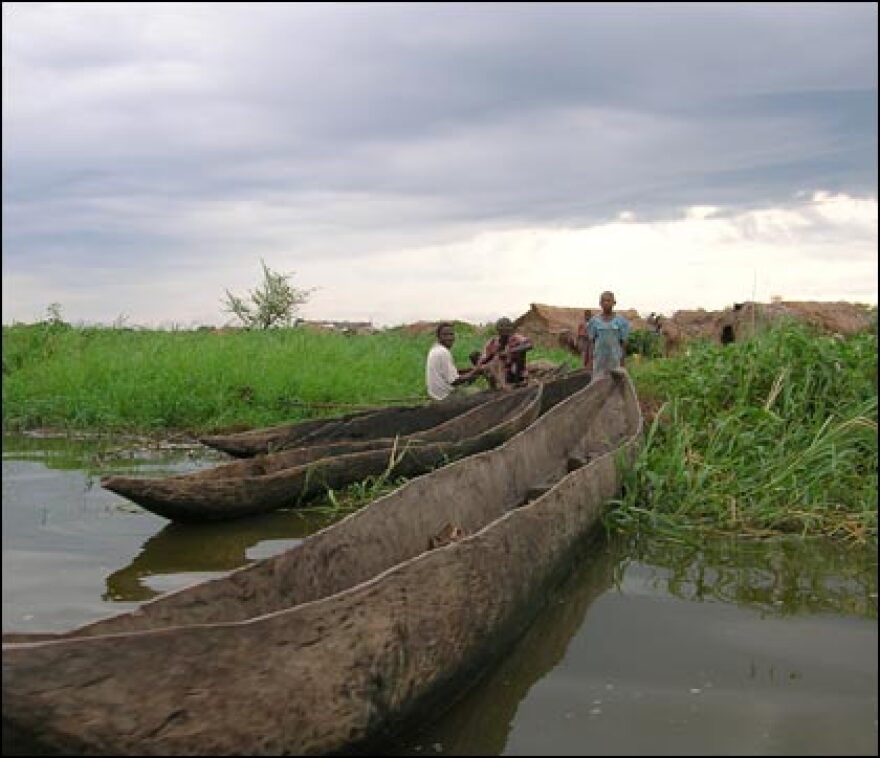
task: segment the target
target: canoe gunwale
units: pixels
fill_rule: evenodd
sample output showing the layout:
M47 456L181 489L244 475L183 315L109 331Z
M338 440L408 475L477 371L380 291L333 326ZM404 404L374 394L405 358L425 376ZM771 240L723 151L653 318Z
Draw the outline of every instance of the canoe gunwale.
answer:
M533 422L539 413L543 387L539 384L519 394L502 393L488 401L468 410L466 414L490 414L487 426L461 440L415 443L406 440L398 453L397 445L324 458L260 475L222 478L205 477L202 472L161 478L112 476L103 478L100 485L131 500L147 510L172 520L194 522L245 517L285 507L297 507L328 488L335 489L386 471L399 476L415 476L443 466L446 459L467 456L498 445ZM463 416L449 421L460 425ZM237 466L242 462L232 462L224 466ZM497 418L490 413L504 411Z
M369 417L373 419L408 411L435 410L439 406L462 406L465 412L472 405L476 408L482 403L491 401L499 391L488 389L474 395L450 397L442 401L427 401L416 405L385 406L342 415L301 421L229 434L203 435L198 438L200 442L208 447L224 452L236 458L245 459L300 447L327 444L346 439L345 435L338 432L341 427L364 421ZM558 392L564 396L571 394L568 387L577 387L584 379L589 380L589 372L584 369L576 369L556 376L540 384L551 389L544 393L548 401L542 404L541 414L558 401L553 399ZM369 436L356 438L364 442L382 438ZM297 429L306 425L314 427L297 434ZM521 392L528 388L518 388L509 391ZM432 428L428 426L411 434Z
M414 433L434 426L493 399L497 393L488 390L473 396L462 396L440 403L428 401L419 404L380 406L369 410L321 419L312 419L227 435L204 435L198 439L203 444L237 458L247 458L283 451L295 447L327 444L348 439L356 439L364 442L382 437L357 432L357 425L366 422L385 424L391 419L410 413L427 415L449 413L453 415L443 421L429 423L412 431ZM298 429L307 425L314 427L298 433Z

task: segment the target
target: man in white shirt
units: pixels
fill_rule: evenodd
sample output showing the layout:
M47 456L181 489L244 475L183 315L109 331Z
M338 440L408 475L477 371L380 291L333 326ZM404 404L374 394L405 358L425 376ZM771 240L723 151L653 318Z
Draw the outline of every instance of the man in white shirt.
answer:
M475 380L482 372L478 367L460 374L454 363L452 355L450 350L455 340L454 330L451 324L447 322L439 324L436 331L437 341L431 348L428 354L426 364L426 383L428 395L435 400L441 400L447 397L458 385Z

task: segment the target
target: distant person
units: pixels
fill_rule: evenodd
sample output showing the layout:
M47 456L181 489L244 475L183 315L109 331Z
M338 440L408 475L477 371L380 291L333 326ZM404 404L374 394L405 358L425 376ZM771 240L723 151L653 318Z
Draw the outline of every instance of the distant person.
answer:
M528 381L528 373L526 362L526 353L534 347L531 340L523 335L514 332L514 326L509 318L501 318L495 323L497 334L487 342L478 361L478 367L482 367L492 389L499 389L509 386L522 386Z
M591 318L587 325L587 352L585 356L585 365L590 366L594 380L604 373L616 368L623 368L625 361L625 346L630 330L629 322L624 317L614 313L616 302L613 292L606 291L601 294L600 301L601 313Z
M589 367L587 345L587 326L592 316L592 311L586 308L583 313L583 318L578 325L576 342L577 350L581 355L584 367Z
M427 393L433 400L442 400L447 397L459 386L473 381L482 374L482 368L476 367L462 373L455 366L451 352L451 348L455 340L454 327L446 321L438 325L436 331L436 341L428 353L425 370Z

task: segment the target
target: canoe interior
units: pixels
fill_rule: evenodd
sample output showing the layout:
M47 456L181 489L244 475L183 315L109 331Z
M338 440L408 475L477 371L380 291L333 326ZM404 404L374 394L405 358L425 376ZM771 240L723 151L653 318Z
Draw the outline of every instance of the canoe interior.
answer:
M195 472L168 477L181 481L262 476L309 463L328 457L372 450L386 449L390 452L394 448L402 450L405 445L426 442L458 441L480 434L502 422L512 414L527 404L536 393L531 387L527 393L495 395L489 402L483 402L460 413L445 421L421 431L406 435L402 432L398 435L370 440L343 441L305 446L257 456L250 459L236 461Z
M416 405L378 408L337 417L315 419L225 435L210 435L199 438L203 444L237 457L243 458L295 448L328 445L343 441L358 442L414 434L442 424L457 415L494 398L498 392L488 390L470 395L453 395L443 401ZM561 400L589 383L590 372L577 370L545 382L541 413L545 412Z
M298 507L330 489L335 489L381 474L408 477L417 476L457 458L495 447L534 421L539 412L542 387L537 385L522 392L496 394L493 399L476 407L433 430L431 434L451 436L451 441L389 440L385 445L355 452L324 456L314 461L308 460L315 449L305 448L263 456L255 460L241 461L200 472L160 478L111 476L101 480L102 486L126 497L153 512L176 521L199 521L238 518L285 507Z
M238 457L248 457L300 446L326 444L342 440L369 440L414 433L442 423L456 415L489 400L495 393L486 392L473 395L456 396L439 403L435 402L408 406L391 406L339 417L294 423L229 435L214 435L202 437L200 441L206 445Z

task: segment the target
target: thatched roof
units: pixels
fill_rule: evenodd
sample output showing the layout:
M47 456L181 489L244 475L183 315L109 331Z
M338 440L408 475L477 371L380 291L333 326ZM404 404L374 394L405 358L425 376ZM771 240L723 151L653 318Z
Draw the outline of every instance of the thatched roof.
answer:
M768 316L791 316L811 324L824 331L846 335L869 329L876 318L876 307L861 304L844 302L820 302L788 301L762 306Z
M792 301L767 304L751 302L739 303L723 310L709 311L702 309L677 311L670 317L662 319L662 330L671 346L699 338L720 341L724 338L738 340L746 338L759 326L782 317L790 317L810 324L828 333L851 334L869 328L876 318L876 307L844 302L813 302ZM516 328L533 339L536 343L548 346L563 346L576 350L577 329L584 316L584 310L599 311L598 307L567 307L533 303L528 311L515 320ZM649 323L633 309L617 309L619 313L628 319L633 330L650 329Z
M692 339L705 339L717 341L728 339L739 341L751 335L756 328L778 318L789 317L808 323L826 332L847 335L868 329L876 321L877 307L845 302L824 302L786 301L767 304L751 302L738 303L722 310L710 311L703 309L677 311L670 317L661 317L661 327L667 351L673 351ZM596 315L600 310L598 305L577 307L532 303L528 311L515 320L515 329L531 338L534 343L546 347L561 347L578 352L576 341L577 331L587 309ZM617 312L627 318L633 330L648 330L652 327L635 309L618 309ZM438 322L422 321L397 327L409 334L425 334L434 332Z
M841 302L800 302L792 301L766 304L751 302L740 303L720 311L677 311L670 320L680 331L683 339L700 337L719 340L724 330L729 330L731 336L736 339L744 338L753 333L756 328L782 318L789 318L809 324L824 332L848 335L870 328L877 310L860 304Z
M514 321L517 330L527 335L535 342L543 345L556 347L560 346L573 347L579 324L584 320L584 310L590 310L595 316L600 310L598 306L569 307L555 306L532 302L528 311ZM648 325L634 309L616 311L621 315L628 319L633 329L645 329Z

